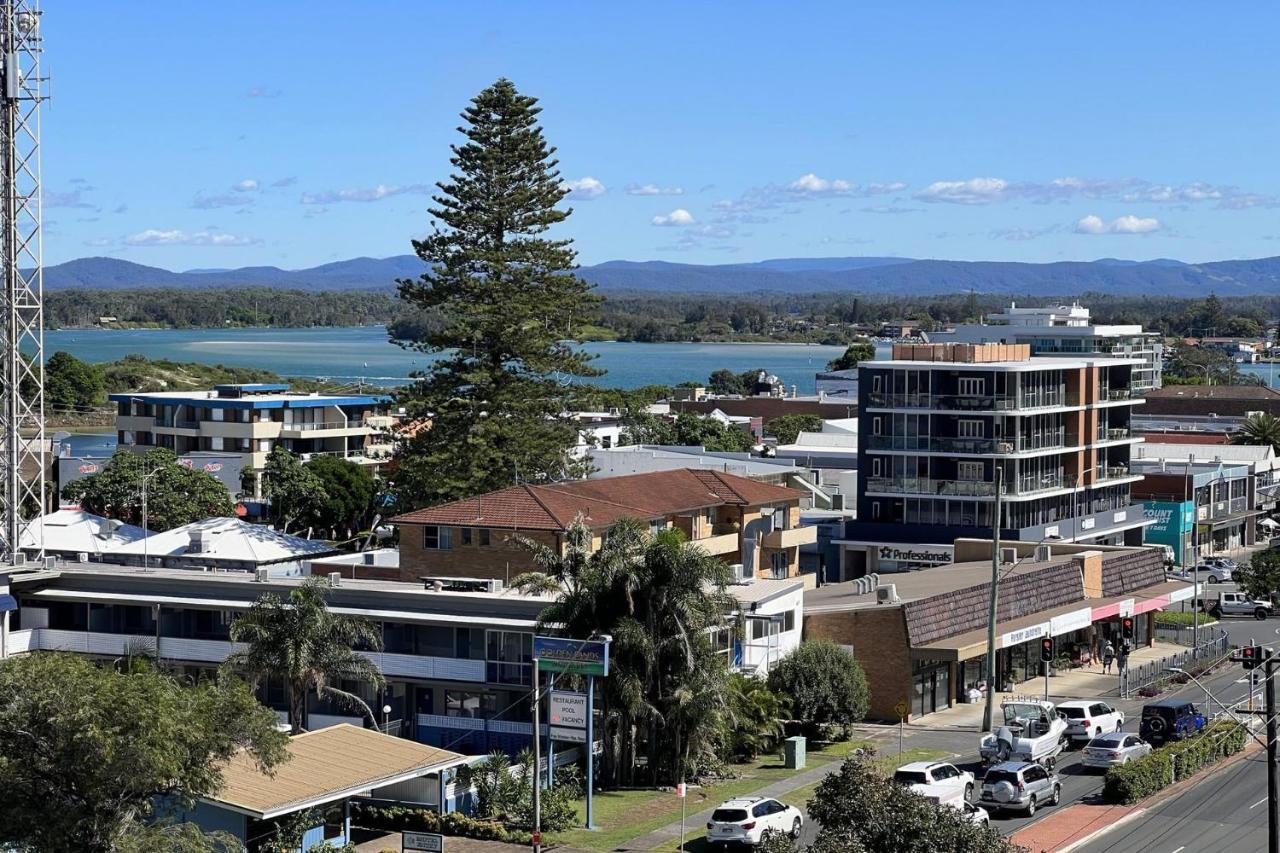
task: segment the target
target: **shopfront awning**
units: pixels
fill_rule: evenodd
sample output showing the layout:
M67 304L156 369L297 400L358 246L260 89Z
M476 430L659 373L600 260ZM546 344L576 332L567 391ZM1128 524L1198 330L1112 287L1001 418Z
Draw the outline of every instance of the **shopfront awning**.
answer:
M1020 618L997 623L996 648L1007 648L1046 636L1062 636L1101 620L1124 615L1135 615L1166 607L1180 590L1190 589L1185 582L1175 581L1147 587L1129 594L1101 599L1087 599ZM985 654L987 646L987 632L985 628L946 638L912 648L912 657L916 659L943 661L958 661Z

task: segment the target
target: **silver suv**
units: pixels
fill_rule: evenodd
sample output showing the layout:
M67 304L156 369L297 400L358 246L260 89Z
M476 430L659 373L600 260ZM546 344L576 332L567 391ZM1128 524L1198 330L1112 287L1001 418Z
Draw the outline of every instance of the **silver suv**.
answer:
M1027 762L1003 762L990 768L983 779L980 802L984 807L999 811L1023 811L1029 816L1033 815L1038 807L1045 805L1057 805L1061 798L1061 787L1059 777L1038 764Z

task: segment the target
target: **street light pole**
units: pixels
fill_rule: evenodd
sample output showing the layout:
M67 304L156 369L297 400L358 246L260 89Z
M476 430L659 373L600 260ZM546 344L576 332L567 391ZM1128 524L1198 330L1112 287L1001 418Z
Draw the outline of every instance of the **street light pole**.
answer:
M1003 486L1002 467L997 465L994 469L996 482L992 528L992 574L989 595L986 670L987 687L983 719L983 732L992 731L993 708L996 672L995 662L999 572L1000 566L1001 503Z

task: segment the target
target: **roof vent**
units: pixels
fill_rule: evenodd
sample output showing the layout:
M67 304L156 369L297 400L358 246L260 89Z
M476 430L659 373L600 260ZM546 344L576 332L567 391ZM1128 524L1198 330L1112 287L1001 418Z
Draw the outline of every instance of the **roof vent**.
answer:
M192 554L205 553L205 544L202 530L196 529L189 532L189 543L186 553Z

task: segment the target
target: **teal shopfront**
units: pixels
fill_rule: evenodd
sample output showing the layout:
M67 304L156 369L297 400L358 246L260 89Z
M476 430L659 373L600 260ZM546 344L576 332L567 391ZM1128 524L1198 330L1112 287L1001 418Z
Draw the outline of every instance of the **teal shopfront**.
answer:
M1146 528L1144 539L1146 544L1163 544L1172 548L1174 566L1192 566L1196 559L1193 538L1196 508L1193 501L1144 501L1144 510L1146 518L1154 522Z

